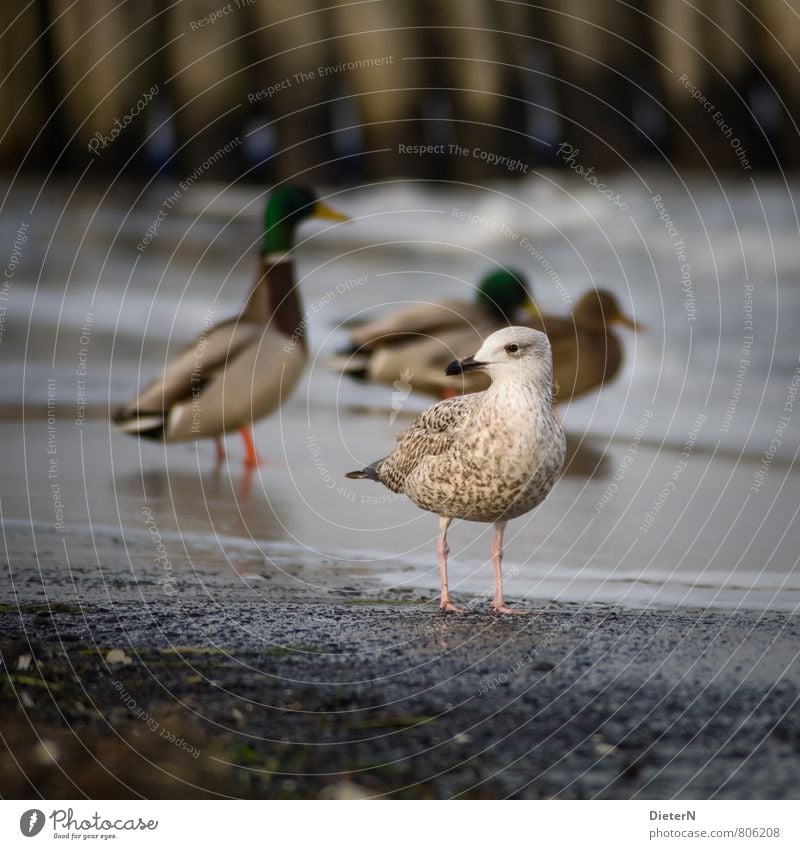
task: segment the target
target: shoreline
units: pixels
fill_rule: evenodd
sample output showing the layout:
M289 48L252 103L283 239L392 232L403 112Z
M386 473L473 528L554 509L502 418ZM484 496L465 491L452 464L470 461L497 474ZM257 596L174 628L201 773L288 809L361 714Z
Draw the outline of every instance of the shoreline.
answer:
M137 572L156 555L153 530L166 544L161 560L172 565L176 575L192 575L197 568L236 580L239 573L257 573L272 581L284 571L319 589L360 580L424 593L439 585L434 553L436 518L391 494L392 503L376 503L387 496L380 487L363 487L362 502L354 502L324 483L312 452L282 442L284 429L302 429L302 406L292 404L282 413L284 420L267 420L256 429L259 443L274 447L266 465L253 474L240 468L234 443L230 462L214 469L208 444L165 446L139 443L110 432L107 423L88 419L81 428L57 432L56 455L51 455L47 420L27 420L24 441L19 423L0 422L0 438L21 450L10 452L4 470L3 520L8 531L11 563L18 568L41 568L30 551L56 552L51 574L57 585L66 562L103 564L112 572ZM749 511L742 513L735 494L750 481L752 465L703 459L701 466L682 468L678 485L690 494L736 474L716 508L720 522L731 522L719 549L703 531L704 513L688 509L678 493L663 501L656 522L644 532L636 529L651 502L642 500L647 486L656 498L662 482L670 479L678 454L638 445L634 464L619 444L609 447L596 437L569 438L569 470L538 511L509 525L505 571L510 597L544 597L566 602L592 601L646 609L774 610L792 614L800 609L800 582L794 572L793 535L784 532L793 508L776 494L787 481L777 474ZM452 591L458 595L481 594L491 583L486 526L461 521L452 528ZM383 434L369 417L353 415L346 423L366 456L379 456ZM317 430L320 457L333 476L353 462L336 442L337 434ZM59 484L60 517L54 511L51 484ZM47 462L57 459L57 480L49 480ZM616 469L618 491L605 496ZM148 532L144 508L155 524Z
M175 595L167 599L154 578L109 579L73 564L74 591L47 605L35 591L36 580L16 583L17 599L0 600L0 653L3 659L2 728L23 768L44 797L89 797L430 798L796 798L800 795L798 647L800 617L773 613L644 610L546 603L538 615L505 618L482 611L448 616L438 612L434 595L379 589L362 580L325 591L251 578L226 587L208 574L193 584L179 577ZM0 758L0 788L5 797L34 797L33 789L5 752Z

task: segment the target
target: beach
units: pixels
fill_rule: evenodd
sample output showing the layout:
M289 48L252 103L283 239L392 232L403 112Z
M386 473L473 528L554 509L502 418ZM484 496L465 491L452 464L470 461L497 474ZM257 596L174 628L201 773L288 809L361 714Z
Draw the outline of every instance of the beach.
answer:
M169 446L136 440L112 430L109 416L209 319L216 323L236 311L252 275L262 200L254 188L193 186L140 251L154 215L175 187L158 185L143 199L123 184L113 198L54 185L38 200L33 186L17 186L3 212L8 241L1 330L0 507L6 573L0 590L2 733L0 787L5 797L512 798L796 798L800 794L797 529L798 365L793 333L800 308L800 268L788 212L795 190L765 177L756 203L748 186L696 180L687 196L675 180L658 173L619 179L614 189L630 208L608 203L588 184L562 198L557 179L520 184L513 202L501 183L485 191L393 185L346 192L331 200L356 218L347 226L310 231L296 248L311 343L312 364L290 403L254 429L264 466L248 473L236 438L227 438L228 461L216 467L211 442ZM341 321L400 302L461 294L493 260L526 269L542 308L561 313L588 285L609 285L648 332L623 336L627 360L615 383L561 410L569 442L565 474L540 509L508 525L505 571L507 599L531 615L505 618L491 614L490 526L456 522L451 533L450 590L467 613L447 616L437 610L436 518L378 485L346 480L345 473L383 455L428 399L346 381L324 367L343 339ZM773 252L755 251L769 233Z
M799 619L778 613L716 612L686 609L644 611L601 604L577 605L530 599L531 616L501 617L488 613L487 597L462 598L470 612L444 617L433 593L400 592L341 574L322 592L302 570L234 580L199 567L175 580L174 593L165 595L160 567L138 558L135 575L113 565L127 555L110 541L102 547L105 573L80 561L65 574L56 545L39 557L51 602L45 601L37 578L15 582L16 603L2 605L0 645L8 674L3 687L3 726L20 766L6 752L0 760L4 794L22 798L34 792L23 773L48 797L464 798L589 799L796 798L800 784L797 716Z

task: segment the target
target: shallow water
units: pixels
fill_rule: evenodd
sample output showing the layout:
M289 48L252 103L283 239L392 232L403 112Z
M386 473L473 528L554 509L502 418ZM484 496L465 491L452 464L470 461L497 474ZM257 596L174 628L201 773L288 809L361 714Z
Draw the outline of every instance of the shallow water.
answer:
M572 449L567 472L543 506L508 527L506 560L508 596L517 599L794 610L800 598L797 468L800 287L796 187L771 179L682 182L664 172L608 179L630 208L622 211L585 183L546 173L524 183L500 183L485 189L396 182L340 192L329 201L356 218L350 225L305 225L296 253L315 359L297 393L280 414L258 425L255 437L268 463L252 477L242 473L238 441L229 438L231 463L215 471L211 444L159 447L110 432L107 413L159 370L165 355L192 339L209 309L218 321L235 311L251 279L261 200L255 189L195 185L169 214L143 253L136 249L173 186L159 184L142 197L129 185L110 193L59 186L15 185L3 210L4 262L15 260L0 308L0 386L5 403L0 491L6 527L63 539L65 563L71 548L113 572L136 570L136 557L111 556L113 539L125 541L140 557L148 534L142 507L148 506L164 539L185 553L180 569L197 563L231 577L303 567L300 580L322 586L371 576L401 586L436 587L435 518L370 482L346 481L343 473L388 451L394 435L429 399L393 397L393 389L353 384L325 370L322 360L342 343L341 320L394 302L464 295L496 261L529 271L540 307L558 313L591 284L611 288L648 333L624 335L627 362L615 383L561 411ZM451 587L455 592L490 592L490 527L458 522L451 533ZM9 555L16 573L37 567L22 545ZM15 237L21 223L28 223L26 243ZM79 401L86 404L83 424L76 424Z

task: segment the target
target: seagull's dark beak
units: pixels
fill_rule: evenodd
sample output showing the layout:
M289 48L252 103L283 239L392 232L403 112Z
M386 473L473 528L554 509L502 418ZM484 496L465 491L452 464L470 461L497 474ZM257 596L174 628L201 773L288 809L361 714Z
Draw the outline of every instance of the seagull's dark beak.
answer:
M463 374L467 372L477 370L483 367L485 363L476 360L471 356L452 361L447 367L445 372L447 376L453 376Z

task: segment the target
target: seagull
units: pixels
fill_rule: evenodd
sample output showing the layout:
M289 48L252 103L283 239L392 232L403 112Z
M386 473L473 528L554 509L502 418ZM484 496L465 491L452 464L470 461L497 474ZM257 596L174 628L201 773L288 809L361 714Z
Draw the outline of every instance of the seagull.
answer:
M410 428L398 436L396 447L390 454L358 471L347 473L347 478L375 480L397 493L404 493L420 508L440 515L440 533L437 546L441 589L440 608L445 613L462 611L452 601L448 590L447 561L448 554L447 533L454 518L495 524L491 558L494 571L494 597L489 607L499 614L525 613L505 605L502 583L503 536L507 522L527 513L540 504L551 490L563 466L566 445L564 433L552 410L552 356L548 337L538 330L522 327L508 327L489 335L475 355L452 361L446 369L448 375L482 372L492 381L487 390L438 402L417 418Z
M264 214L264 233L254 281L240 314L216 325L204 325L199 337L170 360L161 376L148 385L137 397L116 412L112 421L120 430L136 436L170 443L214 437L218 463L224 459L223 434L239 430L246 450L245 466L252 469L260 465L251 430L254 423L280 407L298 383L306 365L307 353L304 331L306 323L295 278L292 254L297 227L312 216L339 222L350 219L321 202L308 186L281 186L270 195Z

